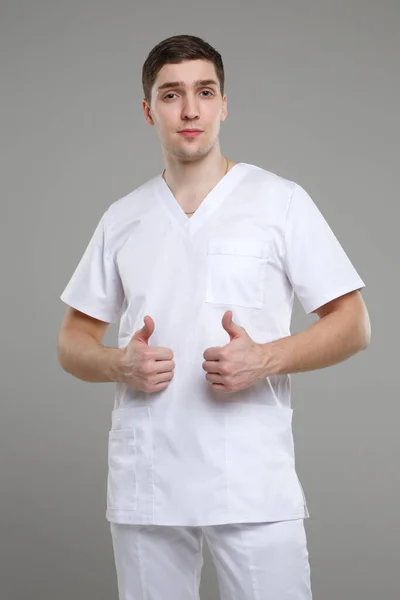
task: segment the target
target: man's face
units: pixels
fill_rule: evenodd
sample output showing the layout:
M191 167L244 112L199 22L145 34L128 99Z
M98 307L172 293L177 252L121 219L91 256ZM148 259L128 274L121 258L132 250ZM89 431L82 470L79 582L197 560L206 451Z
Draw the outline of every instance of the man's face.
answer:
M207 154L215 144L218 138L221 122L227 117L226 93L222 98L218 80L213 63L205 60L191 60L176 64L167 64L162 67L158 74L152 90L152 96L150 108L143 99L143 107L145 119L150 125L154 125L161 143L165 151L180 159L191 161ZM199 129L203 132L194 137L186 137L180 132L186 128Z

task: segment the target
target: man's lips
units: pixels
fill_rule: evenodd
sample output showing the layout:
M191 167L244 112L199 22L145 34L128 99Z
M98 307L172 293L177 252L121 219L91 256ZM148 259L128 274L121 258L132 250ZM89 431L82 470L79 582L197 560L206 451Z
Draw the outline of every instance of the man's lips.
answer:
M184 136L187 137L195 137L199 135L203 131L196 129L187 129L177 132Z

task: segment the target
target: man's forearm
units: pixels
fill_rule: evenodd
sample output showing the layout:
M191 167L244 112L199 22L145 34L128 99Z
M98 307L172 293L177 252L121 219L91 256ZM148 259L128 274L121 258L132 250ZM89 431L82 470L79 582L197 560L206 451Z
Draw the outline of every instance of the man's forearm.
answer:
M58 341L58 360L63 369L79 379L89 382L111 382L115 381L115 371L114 366L120 354L120 349L111 347L107 347L100 344L90 335L73 329L69 329L61 332Z
M301 372L323 368L339 363L367 347L368 343L365 324L350 311L336 311L325 316L301 332L270 342L261 345L263 352L264 367L266 376L270 375Z

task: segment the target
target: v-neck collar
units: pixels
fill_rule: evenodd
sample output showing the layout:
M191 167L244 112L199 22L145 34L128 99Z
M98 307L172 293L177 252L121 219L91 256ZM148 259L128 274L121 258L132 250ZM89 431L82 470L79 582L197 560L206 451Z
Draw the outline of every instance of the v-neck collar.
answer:
M170 189L161 174L155 178L155 183L156 191L163 205L172 217L175 224L178 225L180 230L187 235L192 235L220 205L234 187L246 173L245 163L239 162L234 165L216 184L203 200L197 209L191 217L187 216Z

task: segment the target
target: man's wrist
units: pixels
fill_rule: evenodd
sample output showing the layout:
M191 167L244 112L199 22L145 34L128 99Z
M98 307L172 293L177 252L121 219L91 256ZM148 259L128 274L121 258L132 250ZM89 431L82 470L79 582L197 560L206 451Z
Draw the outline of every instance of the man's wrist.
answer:
M279 340L258 344L260 348L261 359L262 365L261 369L262 369L263 378L274 375L279 375L287 372L284 367L285 363L284 357L286 353Z
M116 383L120 382L120 375L121 371L120 367L121 359L123 353L123 349L111 347L107 347L103 346L104 350L104 372L109 381Z

